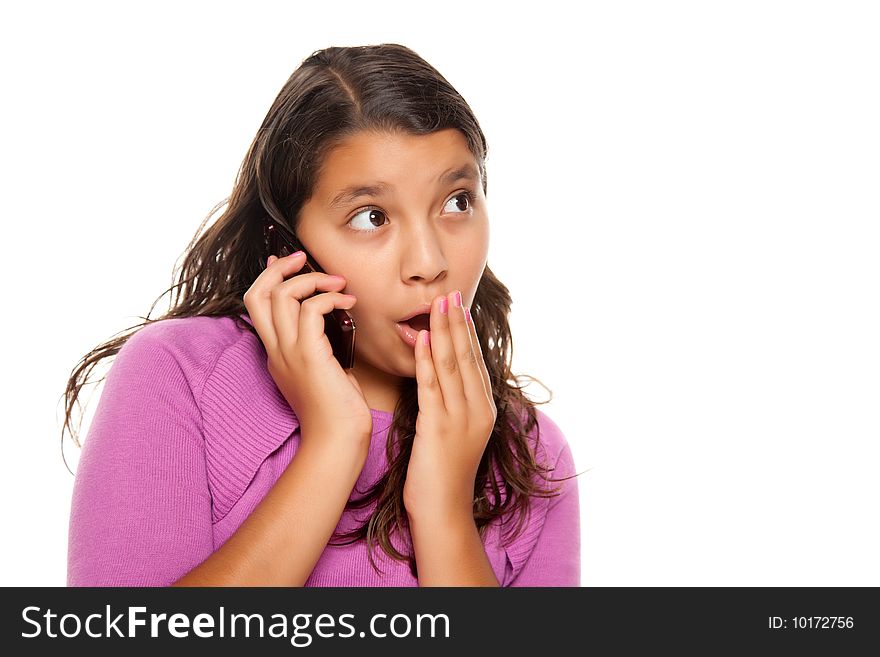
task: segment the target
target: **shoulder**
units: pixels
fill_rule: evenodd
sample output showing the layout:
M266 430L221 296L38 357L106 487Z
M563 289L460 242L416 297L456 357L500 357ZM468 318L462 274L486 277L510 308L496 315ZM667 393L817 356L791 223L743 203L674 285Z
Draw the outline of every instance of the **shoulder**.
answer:
M548 476L566 476L573 473L574 467L572 452L569 442L562 428L551 418L549 414L535 406L533 408L535 419L534 423L530 423L527 411L521 406L517 406L517 412L511 412L509 423L513 426L517 426L517 431L525 435L526 446L532 454L538 465L558 470ZM544 480L541 476L535 475L536 483L540 485ZM496 478L503 479L496 465ZM502 499L507 495L502 492ZM502 486L502 491L507 487Z
M144 326L128 338L116 357L115 369L128 371L137 370L142 376L153 375L167 375L170 367L186 379L194 393L199 396L217 363L226 351L242 343L251 344L255 339L249 332L239 327L233 319L226 317L193 316L182 318L171 318L154 321Z
M556 463L565 451L570 451L570 447L567 439L564 433L557 423L546 413L536 408L536 412L537 424L541 449L545 452L547 459L552 463Z
M205 447L205 467L212 496L213 522L223 519L241 497L267 458L292 437L298 425L298 419L268 372L265 349L260 339L241 324L250 323L244 314L240 325L234 318L202 316L161 320L143 327L126 342L118 356L125 383L161 391L161 395L173 398L174 408L189 409L198 416Z
M538 463L554 467L559 464L560 470L568 470L573 468L570 445L562 428L545 412L536 407L534 408L536 423L528 429L528 440ZM521 426L525 426L526 416L524 410L520 416Z
M190 317L162 319L149 323L137 331L125 344L124 349L133 350L148 349L152 347L164 347L167 351L183 356L196 356L201 353L211 353L240 340L244 331L236 325L233 319L226 317L194 316Z

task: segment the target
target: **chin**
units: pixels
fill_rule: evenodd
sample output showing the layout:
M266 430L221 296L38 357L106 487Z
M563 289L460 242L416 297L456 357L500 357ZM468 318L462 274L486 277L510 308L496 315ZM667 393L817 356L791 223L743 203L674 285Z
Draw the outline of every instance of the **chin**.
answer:
M377 359L364 357L356 349L355 356L355 366L366 366L392 376L411 378L416 378L415 355L412 349L407 350L406 345L398 342L398 344L388 347L380 352L384 355Z

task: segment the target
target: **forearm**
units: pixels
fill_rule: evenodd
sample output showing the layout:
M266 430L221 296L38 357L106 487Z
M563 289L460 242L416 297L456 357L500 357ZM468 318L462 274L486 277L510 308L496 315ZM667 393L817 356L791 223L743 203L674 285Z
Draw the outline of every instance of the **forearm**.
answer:
M260 503L229 539L202 563L171 586L302 586L310 575L337 525L366 459L366 449L353 449L350 442L336 451L323 445L301 442L299 449L285 471Z
M419 586L483 586L496 587L500 585L490 563L472 515L455 513L444 520L436 515L416 516L410 513L409 522L417 566Z

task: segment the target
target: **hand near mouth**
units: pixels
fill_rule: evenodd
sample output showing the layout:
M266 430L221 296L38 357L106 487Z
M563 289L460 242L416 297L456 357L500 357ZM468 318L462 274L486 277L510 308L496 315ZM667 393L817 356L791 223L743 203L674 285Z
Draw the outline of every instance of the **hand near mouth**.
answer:
M460 291L435 299L430 312L430 331L419 331L415 352L419 410L414 441L403 492L403 501L408 514L428 518L473 517L473 499L476 474L486 446L494 428L497 413L492 393L490 379L474 324L468 308L463 306Z

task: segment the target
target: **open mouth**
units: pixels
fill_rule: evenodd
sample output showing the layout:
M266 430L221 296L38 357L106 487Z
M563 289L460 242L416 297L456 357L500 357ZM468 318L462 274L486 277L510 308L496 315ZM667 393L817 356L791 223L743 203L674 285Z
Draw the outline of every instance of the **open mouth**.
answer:
M430 314L420 314L400 323L409 326L416 331L425 330L430 330Z

